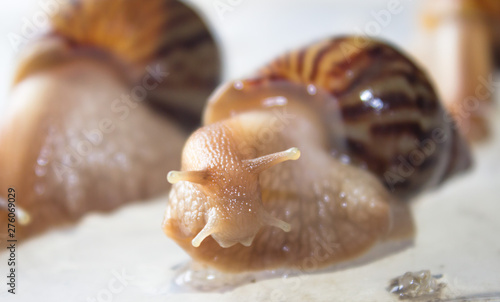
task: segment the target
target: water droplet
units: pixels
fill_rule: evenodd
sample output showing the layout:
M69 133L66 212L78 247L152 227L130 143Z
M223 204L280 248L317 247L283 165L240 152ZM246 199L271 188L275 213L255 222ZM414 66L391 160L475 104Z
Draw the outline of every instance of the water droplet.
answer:
M287 98L282 96L278 96L274 97L270 97L263 100L263 102L262 102L264 107L268 107L283 106L287 104L288 102Z
M235 81L233 85L233 87L237 90L242 90L244 88L244 84L240 81Z
M370 90L365 90L360 93L360 99L363 101L368 101L372 99L373 97L372 91Z
M387 289L388 291L397 295L402 299L413 298L417 298L423 296L428 297L432 295L439 295L440 291L445 287L445 283L441 283L437 280L443 276L436 275L432 275L428 269L424 271L416 272L408 272L403 275L398 277L391 280L388 288Z
M375 98L371 100L370 101L369 103L371 107L377 110L383 109L384 105L381 99L377 98Z
M341 156L340 154L339 160L344 164L349 164L351 161L350 157L348 155L344 154L342 154Z
M48 162L47 158L43 157L39 157L37 160L37 164L40 166L45 166Z
M35 167L35 174L39 177L45 176L47 172L47 168L43 166L37 165Z
M317 89L315 85L311 84L307 86L307 90L310 95L316 95L317 91Z

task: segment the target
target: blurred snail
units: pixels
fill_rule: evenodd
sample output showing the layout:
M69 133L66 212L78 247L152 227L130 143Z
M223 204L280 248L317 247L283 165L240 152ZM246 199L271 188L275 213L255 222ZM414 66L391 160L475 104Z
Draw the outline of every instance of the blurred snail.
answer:
M324 41L279 57L257 73L255 77L226 84L216 91L210 99L204 113L204 126L192 134L184 146L181 170L168 173L168 181L173 183L163 223L163 230L196 260L219 270L233 272L272 269L280 267L299 268L314 266L321 267L358 256L381 240L411 236L414 229L406 201L425 189L434 187L470 165L469 152L464 140L455 129L453 120L443 119L444 110L425 74L401 52L382 42L356 37L341 37ZM415 168L412 173L401 175L399 169L407 164ZM414 150L423 150L419 159Z
M25 225L18 224L16 232L17 238L29 236L43 231L52 226L73 221L89 211L109 211L126 202L146 199L166 192L169 187L164 180L165 171L178 167L177 159L187 135L198 123L204 103L219 81L220 65L218 52L213 38L204 23L196 13L181 2L170 0L82 0L67 2L51 20L50 30L31 43L22 54L16 70L10 108L2 117L0 128L0 204L6 204L8 187L16 188L17 196L17 207L29 215L31 222ZM0 223L7 226L6 215L1 214ZM6 235L2 230L0 238Z
M454 117L464 134L471 140L481 140L487 138L490 131L487 118L492 106L492 100L498 85L494 84L493 75L500 62L500 1L496 0L430 0L424 2L422 17L423 39L418 43L423 46L420 55L424 64L428 67L446 106Z

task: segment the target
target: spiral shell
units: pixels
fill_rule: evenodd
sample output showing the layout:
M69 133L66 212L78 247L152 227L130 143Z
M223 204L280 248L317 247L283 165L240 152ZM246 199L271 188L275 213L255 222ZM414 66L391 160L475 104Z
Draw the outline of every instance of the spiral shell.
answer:
M318 43L284 55L273 61L253 78L228 85L218 91L210 101L205 113L205 124L209 124L243 111L251 109L255 104L249 105L244 102L257 102L264 106L262 100L275 97L302 94L302 100L317 111L328 129L329 142L331 153L354 165L365 167L374 174L399 198L408 199L427 188L436 186L452 175L464 170L470 165L470 156L464 140L457 131L453 120L441 105L431 83L424 72L399 51L385 43L361 37L341 37ZM234 97L235 90L240 92L239 97Z

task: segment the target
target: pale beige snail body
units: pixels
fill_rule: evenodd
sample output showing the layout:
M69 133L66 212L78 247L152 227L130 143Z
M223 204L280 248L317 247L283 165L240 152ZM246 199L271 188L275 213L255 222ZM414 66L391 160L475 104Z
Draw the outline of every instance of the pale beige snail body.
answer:
M2 115L0 130L0 202L7 201L8 188L14 188L17 193L17 205L30 215L32 223L17 226L16 237L22 238L41 232L52 226L73 221L90 211L109 211L127 202L146 199L166 192L169 187L163 180L165 171L178 167L177 159L189 131L197 125L204 102L218 82L220 65L218 52L210 32L197 14L181 2L170 0L141 1L137 0L78 0L62 5L57 15L51 17L51 29L25 48L17 67L8 112ZM6 215L0 215L0 223L7 226ZM5 229L0 234L0 238L4 236Z
M451 120L442 119L445 113L424 73L400 52L387 44L357 37L343 37L320 42L278 58L252 78L227 84L218 90L210 99L204 114L204 126L192 134L185 145L182 157L182 170L169 172L168 180L173 183L163 223L164 232L173 239L197 261L222 271L235 272L269 269L281 267L307 269L313 260L317 268L358 256L380 241L390 238L411 236L414 227L405 201L422 190L434 187L452 175L466 169L470 163L468 148ZM412 162L414 171L408 175L397 174L402 159ZM432 145L432 150L417 161L411 156L424 145Z

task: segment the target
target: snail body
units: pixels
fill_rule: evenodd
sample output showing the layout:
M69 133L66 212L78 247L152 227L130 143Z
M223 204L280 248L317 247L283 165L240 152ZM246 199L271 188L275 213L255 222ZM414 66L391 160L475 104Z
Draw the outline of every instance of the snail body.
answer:
M163 180L165 171L179 166L173 159L179 156L188 133L198 122L205 99L217 84L219 73L219 59L214 40L200 17L181 2L170 0L137 1L111 0L83 0L69 2L62 6L59 13L51 17L50 31L33 41L22 54L15 74L10 106L0 124L0 202L7 197L8 188L14 187L19 196L17 205L31 216L31 224L18 226L16 238L25 238L61 224L73 222L89 211L109 211L127 202L151 198L169 190ZM0 222L6 222L7 215L0 215Z
M437 185L452 175L467 168L470 162L468 151L462 137L455 131L453 122L444 122L442 118L444 111L425 75L408 59L393 47L377 41L367 40L363 47L346 53L342 48L357 45L358 37L342 37L321 42L278 58L252 78L227 84L219 89L210 99L204 114L204 126L191 135L183 149L182 170L169 173L168 180L174 184L171 190L163 224L164 232L173 239L196 260L223 271L235 272L286 267L305 268L313 258L316 267L321 267L360 255L377 242L389 238L411 236L414 227L406 204L400 200L407 200L422 190ZM396 167L398 157L405 156L415 148L415 142L431 138L433 129L442 129L447 139L441 142L412 175L407 175L405 181L392 187L386 183L385 173ZM349 163L333 155L333 151L348 156Z

